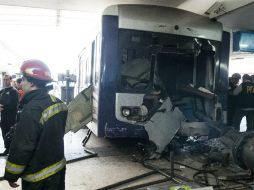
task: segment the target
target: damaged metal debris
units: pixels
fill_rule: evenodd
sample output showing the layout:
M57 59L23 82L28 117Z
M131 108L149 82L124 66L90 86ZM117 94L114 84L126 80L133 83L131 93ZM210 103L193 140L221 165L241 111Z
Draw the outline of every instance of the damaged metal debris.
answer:
M167 159L153 160L148 160L140 155L136 155L133 157L133 161L138 162L151 171L142 174L98 189L103 190L108 190L119 189L123 190L142 189L152 190L181 189L198 189L204 187L209 187L208 189L219 189L223 190L230 189L252 189L253 183L253 142L253 133L250 134L237 132L231 129L226 129L227 132L220 137L208 140L204 138L190 138L184 142L182 139L174 139L171 143L175 144L169 147L169 151L164 153L162 157ZM152 175L160 175L159 179L143 182L143 180Z

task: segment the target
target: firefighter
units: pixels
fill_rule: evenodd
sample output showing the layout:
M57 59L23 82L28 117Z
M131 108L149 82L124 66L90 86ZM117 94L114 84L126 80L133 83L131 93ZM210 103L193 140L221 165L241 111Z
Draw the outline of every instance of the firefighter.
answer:
M3 79L4 89L0 91L0 102L1 122L1 127L3 139L4 140L5 150L4 152L0 154L0 156L5 156L8 154L10 145L10 140L9 142L6 138L6 136L10 130L10 128L16 123L16 119L18 100L18 93L16 89L11 86L12 77L9 75L5 75Z
M233 90L233 95L238 95L238 100L236 105L236 109L233 120L233 127L237 130L239 131L240 127L240 124L243 117L246 116L247 124L247 130L253 130L254 112L254 84L251 80L251 77L247 74L246 74L242 76L243 83Z
M249 76L251 77L251 80L254 84L254 75Z
M233 95L233 93L234 89L238 87L239 80L241 79L241 75L238 73L234 73L229 79L228 97L228 107L227 111L228 109L227 118L227 123L230 127L231 126L233 121L233 117L235 112L237 100L237 96Z
M229 84L229 90L233 90L237 87L238 87L239 80L241 79L241 75L239 73L235 73L230 77Z
M42 61L36 60L28 60L23 62L21 69L23 76L21 85L25 93L25 95L20 103L24 105L20 115L20 119L17 123L10 149L10 152L6 164L4 178L8 181L10 186L14 188L19 186L16 182L18 178L22 178L22 190L61 190L65 189L65 168L66 162L64 156L64 144L63 139L67 114L67 106L62 101L55 97L48 94L47 88L47 84L52 81L50 70Z

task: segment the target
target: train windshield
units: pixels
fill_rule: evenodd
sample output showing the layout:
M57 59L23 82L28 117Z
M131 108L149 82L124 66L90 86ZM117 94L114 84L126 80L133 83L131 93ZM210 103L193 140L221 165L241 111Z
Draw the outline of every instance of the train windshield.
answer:
M120 66L118 90L122 92L145 92L156 86L161 86L167 91L168 95L174 95L178 93L181 88L187 85L201 86L211 91L214 89L214 78L216 62L218 62L218 52L220 43L216 41L169 34L148 32L122 29L119 32L119 58Z

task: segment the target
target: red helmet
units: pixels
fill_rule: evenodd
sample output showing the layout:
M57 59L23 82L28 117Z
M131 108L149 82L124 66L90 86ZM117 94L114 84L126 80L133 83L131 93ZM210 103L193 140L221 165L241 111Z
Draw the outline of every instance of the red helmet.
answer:
M22 73L29 77L44 81L52 81L51 74L49 69L46 64L39 60L27 60L25 61L24 61L20 69Z

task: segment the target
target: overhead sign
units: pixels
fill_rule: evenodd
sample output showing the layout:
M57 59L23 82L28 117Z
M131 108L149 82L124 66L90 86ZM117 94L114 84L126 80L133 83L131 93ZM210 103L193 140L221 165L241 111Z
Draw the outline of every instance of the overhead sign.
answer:
M248 52L253 53L254 51L254 32L244 31L233 32L233 51L236 52Z

